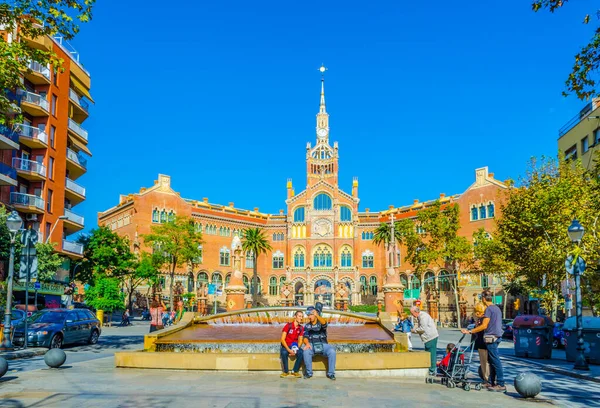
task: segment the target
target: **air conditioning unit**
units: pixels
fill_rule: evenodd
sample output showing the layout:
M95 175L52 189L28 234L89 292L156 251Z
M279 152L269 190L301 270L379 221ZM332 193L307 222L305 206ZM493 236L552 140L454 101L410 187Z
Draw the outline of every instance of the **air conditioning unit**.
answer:
M26 220L29 221L38 221L38 215L36 214L27 214L26 216Z

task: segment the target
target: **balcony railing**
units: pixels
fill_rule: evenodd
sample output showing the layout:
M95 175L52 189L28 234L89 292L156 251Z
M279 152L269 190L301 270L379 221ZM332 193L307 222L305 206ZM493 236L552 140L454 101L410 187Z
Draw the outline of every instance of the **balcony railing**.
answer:
M46 167L42 164L35 161L18 158L13 158L12 162L13 166L16 170L20 170L34 173L38 174L43 177L46 177Z
M83 246L82 244L66 240L63 240L63 250L69 252L81 255L83 255Z
M43 211L45 206L45 201L40 197L33 195L21 193L13 192L10 195L10 201L12 205L19 205L31 207L35 207Z
M85 188L79 185L75 182L72 180L68 178L66 178L66 188L82 196L85 196L85 192L86 192Z
M45 132L36 127L24 124L17 125L17 130L20 136L29 137L27 138L36 139L47 145L48 138Z
M42 75L48 79L49 81L50 79L50 72L49 68L43 65L36 61L30 61L29 66L28 64L29 69Z
M87 112L89 110L89 106L88 102L83 99L72 89L69 89L69 95L70 99L77 103L77 105L78 105Z
M26 91L19 90L18 93L21 99L21 103L25 102L37 105L48 112L49 112L49 102L43 97L41 95Z
M81 216L70 211L66 209L65 210L64 215L67 216L68 220L69 220L75 223L83 226L84 224L84 217Z
M588 116L592 111L596 109L599 105L596 100L588 103L581 109L579 113L572 118L563 126L559 130L559 138L568 132Z
M8 127L4 125L0 125L0 134L14 142L18 144L19 142L19 136L17 131L13 130Z
M68 128L70 129L77 134L82 137L86 140L88 140L88 132L84 129L76 122L69 118L68 123Z
M68 148L67 149L67 158L85 168L87 167L87 159L86 159L80 154L79 154Z
M16 175L16 170L12 167L6 163L0 162L0 174L2 174L14 180L16 180L17 176Z

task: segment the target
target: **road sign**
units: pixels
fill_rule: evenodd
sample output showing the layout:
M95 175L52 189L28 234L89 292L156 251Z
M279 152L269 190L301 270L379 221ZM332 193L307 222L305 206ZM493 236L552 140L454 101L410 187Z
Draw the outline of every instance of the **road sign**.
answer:
M38 281L36 281L34 285L34 289L36 290L40 290L41 288L41 283Z
M216 293L216 284L209 284L208 287L208 294L211 295L215 295Z
M575 269L577 269L578 274L581 275L585 272L586 264L583 258L579 257L578 257L576 261L574 263L574 259L573 255L569 255L566 260L565 262L565 266L566 270L569 274L574 275L575 273Z
M29 261L31 263L29 273L30 280L33 279L37 279L38 267L38 260L37 256L29 257L21 255L20 260L19 279L27 280L28 267L27 262Z

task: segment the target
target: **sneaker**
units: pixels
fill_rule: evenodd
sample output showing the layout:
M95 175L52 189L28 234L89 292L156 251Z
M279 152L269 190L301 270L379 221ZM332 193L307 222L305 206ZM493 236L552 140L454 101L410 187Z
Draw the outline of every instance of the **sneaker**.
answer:
M327 374L327 378L329 378L331 380L335 381L336 379L335 375L333 374Z
M280 378L285 378L289 376L289 374L285 372L283 372L280 374Z
M300 378L303 376L298 372L291 372L289 375L291 377Z
M506 390L507 390L505 386L501 386L497 385L488 388L488 391L499 392L506 392Z
M305 374L304 377L304 379L308 379L312 378L312 374Z

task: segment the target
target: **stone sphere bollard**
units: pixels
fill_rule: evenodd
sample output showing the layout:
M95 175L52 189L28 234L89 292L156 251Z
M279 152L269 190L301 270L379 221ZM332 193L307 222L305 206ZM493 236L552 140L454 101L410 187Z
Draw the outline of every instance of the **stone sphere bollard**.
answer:
M533 398L541 392L542 387L542 383L540 378L534 374L526 372L527 373L521 373L515 378L514 383L515 388L520 395L525 398Z
M8 363L6 359L2 357L0 357L0 378L4 376L7 373L8 369Z
M44 356L44 360L47 365L52 368L58 368L63 365L66 360L66 353L61 349L50 349Z

